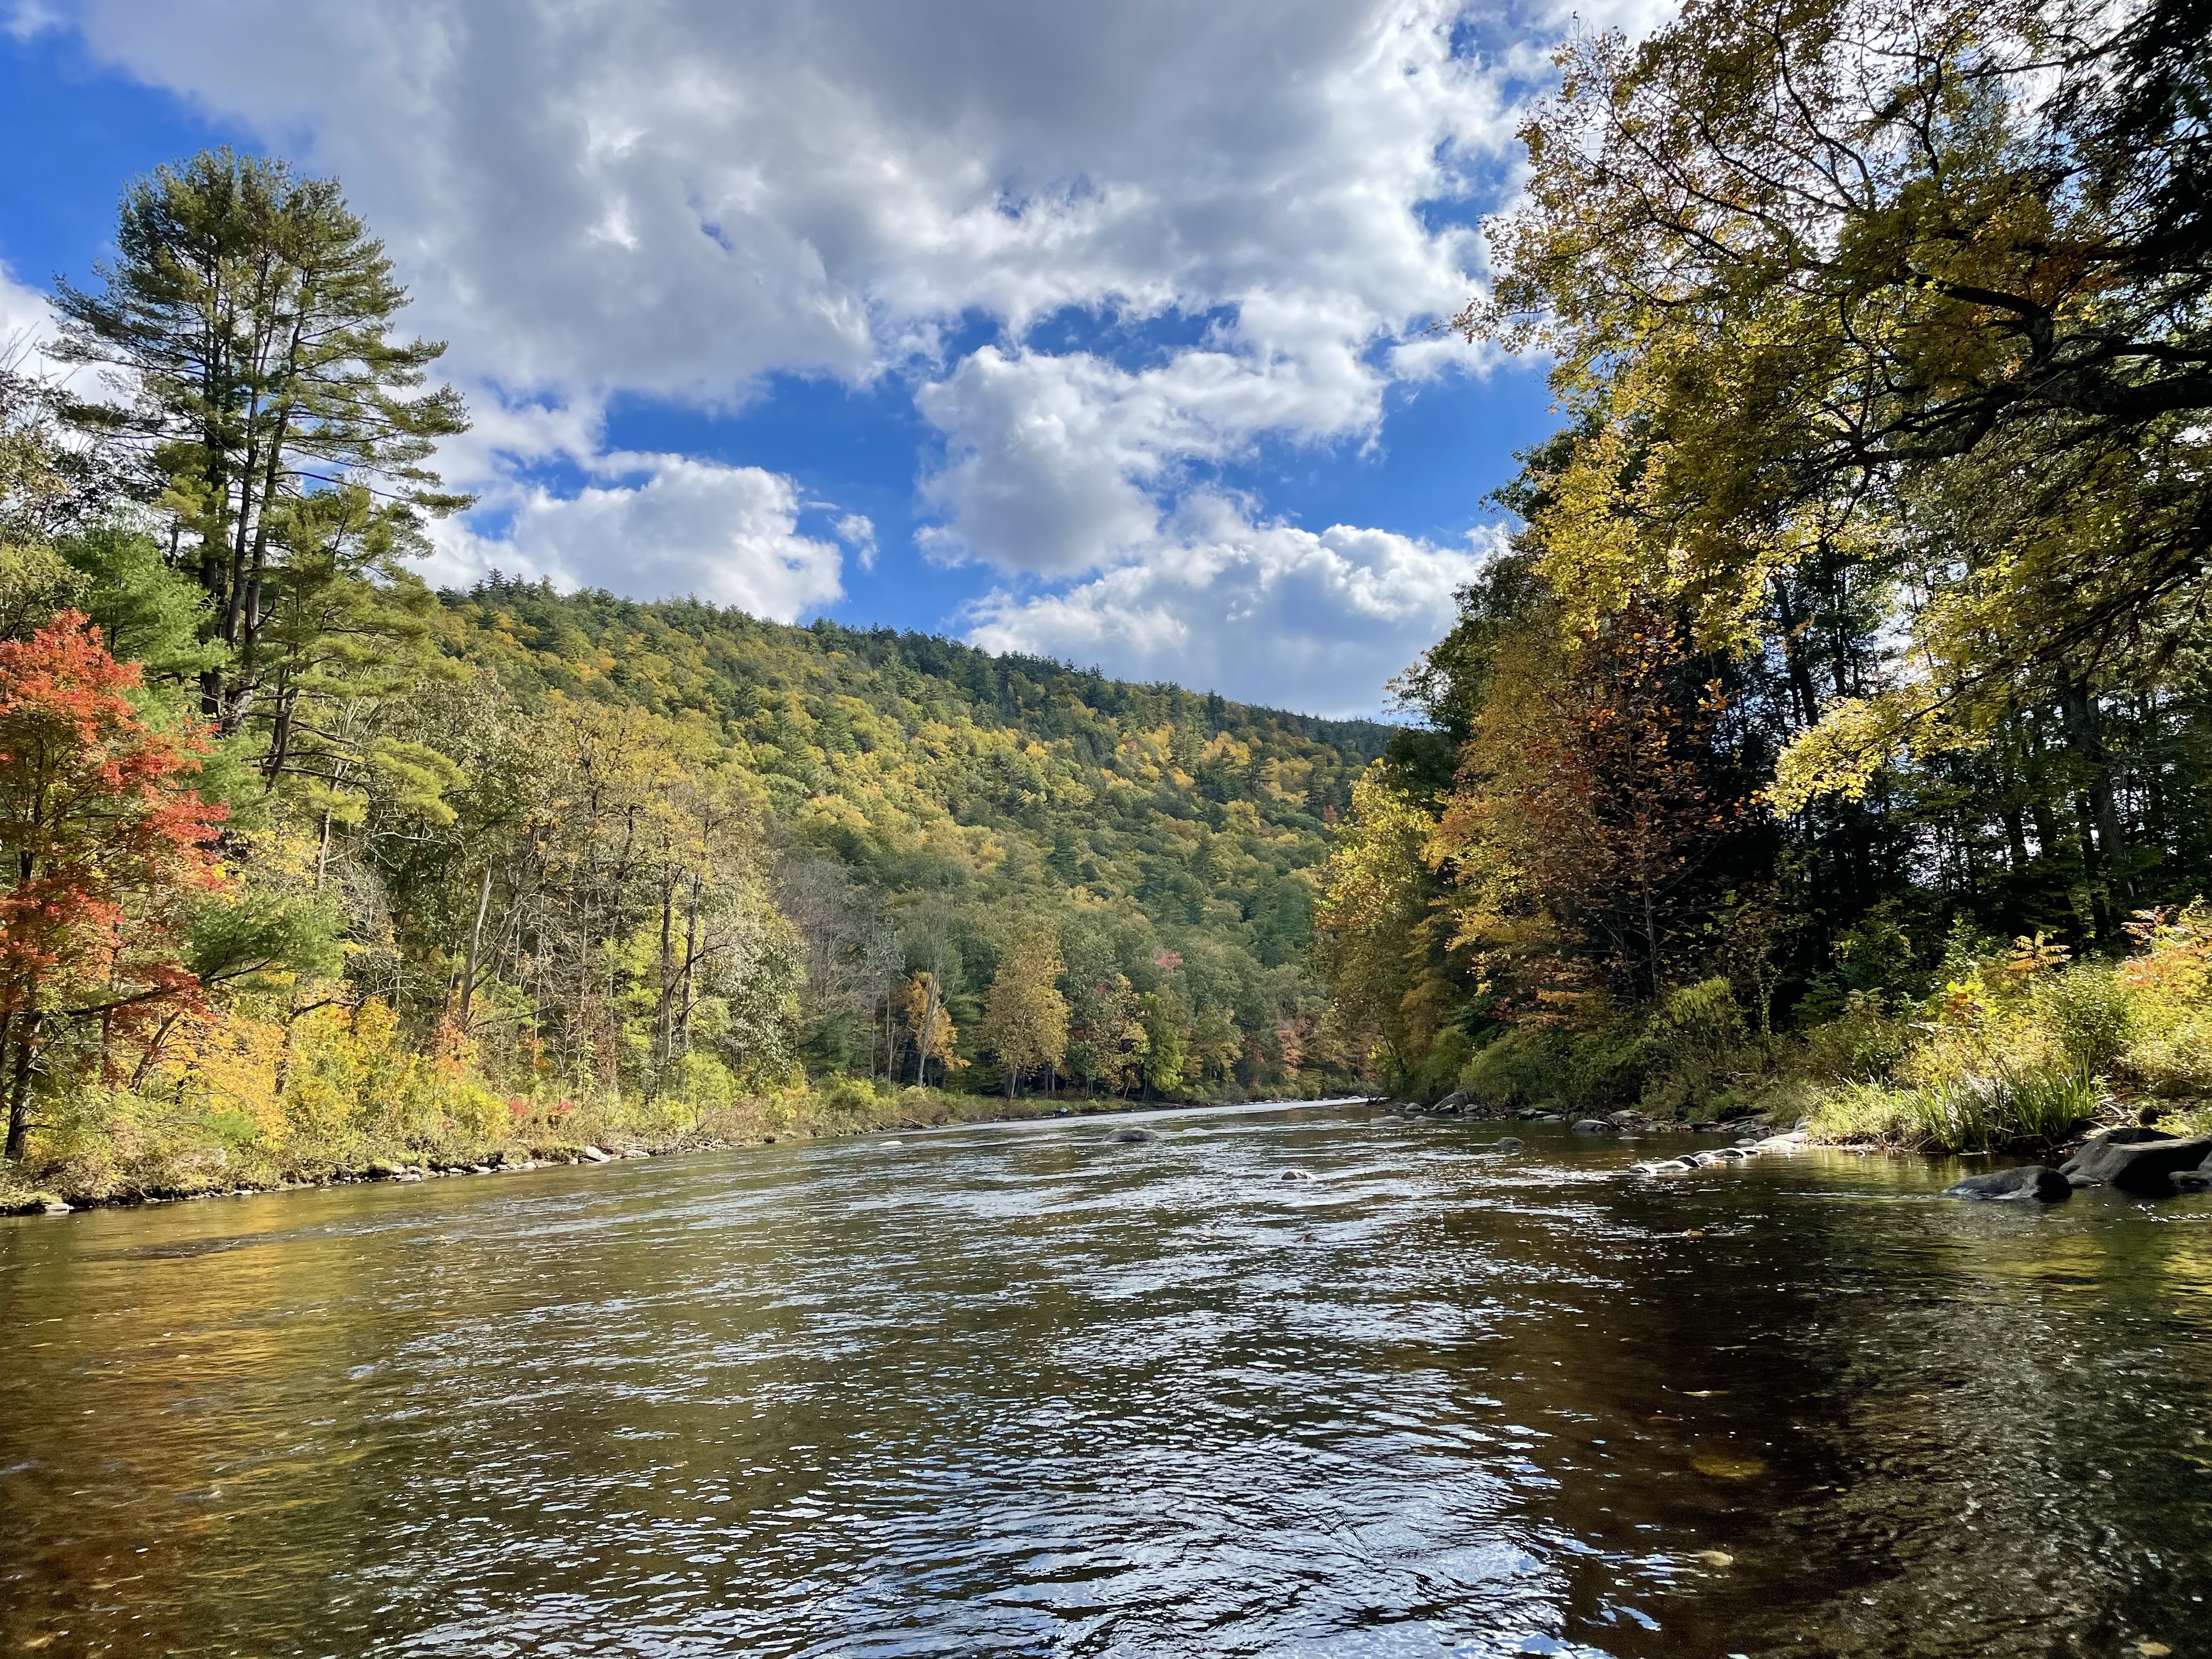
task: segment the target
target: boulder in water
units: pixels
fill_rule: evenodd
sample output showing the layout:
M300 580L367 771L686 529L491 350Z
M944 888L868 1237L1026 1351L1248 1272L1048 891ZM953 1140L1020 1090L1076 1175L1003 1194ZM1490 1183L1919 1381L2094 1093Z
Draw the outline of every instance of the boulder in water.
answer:
M1555 1114L1539 1113L1528 1117L1527 1121L1535 1123L1554 1125L1565 1121L1564 1116Z
M1278 1178L1281 1182L1310 1182L1318 1179L1313 1174L1300 1169L1291 1169L1283 1172Z
M1607 1119L1594 1117L1587 1117L1576 1121L1572 1127L1574 1132L1579 1133L1595 1133L1613 1132L1617 1127Z
M2143 1124L2130 1124L2090 1134L2087 1146L2124 1146L2174 1140L2179 1137Z
M2212 1152L2212 1136L2179 1139L2168 1136L2155 1139L2121 1142L2116 1137L2122 1131L2088 1144L2059 1171L2077 1187L2102 1183L2142 1196L2165 1196L2176 1190L2172 1176L2198 1167Z
M1515 1152L1523 1150L1525 1143L1518 1137L1506 1136L1500 1139L1495 1145L1498 1151L1508 1152Z
M2058 1170L2039 1165L2022 1165L1970 1176L1946 1189L1946 1195L1971 1200L2027 1202L2058 1203L2070 1199L2073 1188L2068 1178Z
M1116 1144L1131 1145L1152 1143L1158 1139L1157 1133L1150 1129L1132 1127L1117 1129L1103 1138L1103 1144Z

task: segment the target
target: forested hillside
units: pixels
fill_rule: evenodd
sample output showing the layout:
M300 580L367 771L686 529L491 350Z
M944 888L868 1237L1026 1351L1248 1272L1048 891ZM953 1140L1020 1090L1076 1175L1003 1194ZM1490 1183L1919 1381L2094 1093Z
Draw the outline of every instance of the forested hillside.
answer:
M2212 858L2206 568L2212 556L2212 238L2206 6L2187 0L2112 9L1833 0L1787 12L1709 0L1638 45L1603 33L1569 44L1561 88L1530 118L1528 197L1492 229L1498 286L1459 320L1470 337L1549 351L1567 428L1530 454L1503 501L1522 522L1513 549L1462 597L1462 618L1407 683L1428 723L1361 784L1354 830L1335 856L1322 945L1339 1009L1407 1087L1677 1116L1756 1103L1847 1136L1950 1148L2061 1139L2097 1109L2181 1110L2212 1094Z
M393 331L406 296L334 184L217 151L157 172L125 192L113 263L59 295L70 378L21 359L0 369L0 832L12 883L0 898L0 1070L13 1185L50 1175L82 1196L194 1188L499 1147L892 1120L988 1093L1127 1097L1310 1090L1345 1079L1364 1059L1336 1045L1304 964L1328 829L1389 729L1305 719L905 634L780 626L696 603L641 604L507 581L440 595L415 574L433 520L466 506L430 470L437 443L467 424L459 398L426 379L441 348Z
M991 655L930 635L773 624L696 603L645 604L497 581L444 599L453 624L447 648L531 719L587 721L584 710L620 709L635 731L740 777L755 808L779 908L802 930L811 955L799 1047L814 1070L912 1077L915 1063L899 999L938 984L951 1026L951 1076L976 1063L994 1088L1006 1080L988 1038L987 995L1007 946L1025 930L1052 933L1073 1020L1067 1066L1088 1088L1289 1085L1305 1065L1322 1005L1301 971L1328 830L1390 728L1260 710L1170 687L1127 685L1042 660ZM1177 1073L1161 1050L1188 1055ZM1165 1042L1138 1037L1148 1020Z

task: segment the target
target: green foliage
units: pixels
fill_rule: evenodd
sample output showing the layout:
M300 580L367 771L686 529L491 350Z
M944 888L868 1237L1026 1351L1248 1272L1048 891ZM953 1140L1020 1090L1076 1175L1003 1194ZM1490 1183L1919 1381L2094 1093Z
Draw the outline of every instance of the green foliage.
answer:
M1650 1056L1644 1035L1624 1024L1610 1024L1577 1030L1529 1025L1509 1030L1481 1047L1461 1073L1458 1085L1486 1102L1509 1107L1539 1107L1569 1114L1608 1110L1634 1103L1644 1090Z
M124 522L112 521L94 526L58 543L58 554L81 578L82 593L76 603L100 626L110 650L122 659L140 663L150 681L173 683L186 679L222 662L222 647L201 641L204 599L198 586L170 568L154 537Z
M1821 1139L1844 1142L1869 1141L1904 1150L1932 1152L1984 1152L2018 1147L2057 1146L2095 1115L2099 1093L2087 1074L2072 1069L2030 1066L1948 1078L1913 1088L1893 1089L1869 1083L1844 1083L1825 1095L1811 1118L1811 1128Z

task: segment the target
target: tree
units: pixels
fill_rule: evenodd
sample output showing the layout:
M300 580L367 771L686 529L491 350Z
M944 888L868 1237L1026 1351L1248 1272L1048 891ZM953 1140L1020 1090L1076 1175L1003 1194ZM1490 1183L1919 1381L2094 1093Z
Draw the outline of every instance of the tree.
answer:
M955 1050L957 1031L944 1005L941 988L935 974L923 969L911 974L901 995L901 1008L916 1055L916 1081L926 1087L928 1082L927 1063L933 1059L940 1063L940 1084L948 1073L966 1065Z
M1704 641L1748 646L1771 585L1840 561L1891 573L1923 596L1911 617L1916 647L1893 682L1838 701L1792 787L1856 788L1920 730L1988 731L2030 694L2060 694L2148 638L2174 650L2201 606L2212 500L2212 220L2202 209L2212 164L2206 0L2142 0L2108 8L2067 0L1698 0L1638 46L1610 33L1578 38L1562 52L1563 85L1522 129L1533 167L1525 206L1492 228L1500 276L1494 296L1462 313L1466 330L1555 353L1555 384L1583 425L1541 518L1547 572L1581 624L1643 591L1689 599ZM1920 522L1945 493L1978 503L1968 535L1924 536Z
M1068 1046L1068 1061L1085 1079L1086 1090L1092 1091L1103 1079L1115 1093L1125 1093L1141 1080L1143 1061L1149 1045L1140 1018L1140 998L1125 975L1115 972L1089 985L1079 985L1072 1006L1073 1031Z
M988 994L982 1036L1005 1071L1008 1099L1015 1096L1022 1072L1042 1068L1046 1073L1046 1088L1049 1092L1053 1072L1065 1059L1068 1047L1069 1005L1056 987L1063 969L1056 940L1039 929L1023 935L1002 958Z
M1479 868L1485 851L1500 854L1551 918L1583 936L1618 988L1638 999L1656 996L1676 975L1707 912L1718 855L1744 826L1748 796L1715 740L1726 703L1717 680L1701 682L1671 620L1648 605L1635 602L1561 652L1540 652L1524 660L1522 684L1495 689L1468 747L1467 765L1437 830L1436 855Z
M202 675L202 711L225 736L257 720L271 727L270 774L288 764L284 733L297 714L298 672L270 706L264 695L301 652L298 586L339 582L359 590L390 580L392 559L421 548L423 519L463 507L426 465L436 441L465 429L462 404L450 387L421 390L442 343L393 337L393 318L406 301L381 246L349 210L335 180L299 178L283 162L224 149L159 168L125 192L117 234L118 258L97 265L100 292L58 284L63 360L102 366L120 403L76 404L72 418L135 453L141 487L169 520L172 557L193 570L208 599L206 630L225 655Z
M225 878L210 848L221 814L191 788L202 749L196 735L173 738L149 728L126 696L140 684L136 666L117 664L82 614L66 611L27 641L0 642L0 847L9 884L0 895L0 1062L8 1092L7 1158L23 1156L33 1073L52 1025L88 1018L143 1018L161 1004L192 997L200 981L182 963L191 895L218 890Z
M1143 1027L1148 1042L1144 1064L1145 1080L1153 1093L1170 1097L1183 1087L1188 1053L1187 1012L1171 988L1164 987L1144 995L1141 1002Z

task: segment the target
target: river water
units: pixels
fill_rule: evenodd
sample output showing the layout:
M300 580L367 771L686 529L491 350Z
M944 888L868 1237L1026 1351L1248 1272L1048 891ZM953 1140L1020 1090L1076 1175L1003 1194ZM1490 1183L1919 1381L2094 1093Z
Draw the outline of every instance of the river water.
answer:
M1938 1199L1955 1166L1810 1154L1655 1183L1625 1169L1660 1146L1524 1129L1525 1152L1498 1152L1499 1130L1330 1105L1152 1115L1156 1145L1103 1144L1122 1118L969 1128L647 1162L0 1222L0 1645L48 1654L461 1655L1975 1655L2212 1654L2212 1198L2147 1205L2099 1191L2053 1211Z

